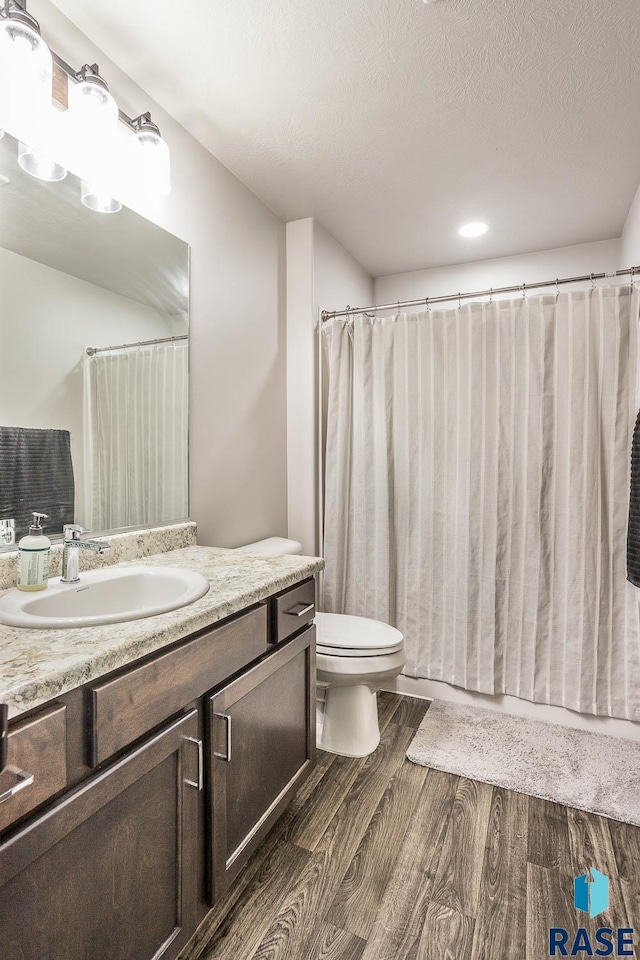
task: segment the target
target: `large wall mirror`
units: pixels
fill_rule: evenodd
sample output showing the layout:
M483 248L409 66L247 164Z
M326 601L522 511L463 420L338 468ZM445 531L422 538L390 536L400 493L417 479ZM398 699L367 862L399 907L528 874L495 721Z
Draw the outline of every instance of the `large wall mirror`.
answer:
M14 521L16 542L26 531L32 510L50 515L44 531L53 538L61 534L63 524L74 521L95 532L176 520L188 517L188 369L189 245L125 207L115 213L98 213L81 205L81 183L70 173L60 183L38 180L23 171L17 161L18 143L6 133L0 140L0 549L13 549L10 521Z

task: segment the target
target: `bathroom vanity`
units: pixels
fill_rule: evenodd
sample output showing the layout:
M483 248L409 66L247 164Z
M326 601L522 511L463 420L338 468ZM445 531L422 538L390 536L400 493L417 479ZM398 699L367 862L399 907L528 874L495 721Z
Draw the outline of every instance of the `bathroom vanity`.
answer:
M3 955L16 960L103 960L147 960L177 957L210 907L220 898L312 770L315 760L315 576L323 561L304 557L255 557L194 546L145 559L145 563L179 565L200 571L211 583L209 594L191 605L147 620L76 630L22 630L0 626L2 665L0 701L10 704L8 765L23 774L0 773L1 790L14 792L0 804L0 941Z

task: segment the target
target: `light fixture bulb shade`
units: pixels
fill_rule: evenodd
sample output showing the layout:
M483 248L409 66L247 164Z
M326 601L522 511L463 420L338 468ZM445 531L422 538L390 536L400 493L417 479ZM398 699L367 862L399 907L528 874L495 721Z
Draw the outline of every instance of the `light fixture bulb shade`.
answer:
M70 85L68 109L73 121L84 128L84 133L89 136L97 134L109 133L116 127L119 113L116 101L106 88L90 79L86 79Z
M51 108L52 94L52 58L50 50L33 27L19 20L10 18L0 19L0 86L2 93L0 100L0 127L20 139L31 140L39 134L43 114Z
M164 196L170 193L171 185L170 152L167 144L157 131L143 127L136 132L133 144L134 152L134 175L138 181L139 189L148 194Z
M50 104L46 111L41 112L38 130L33 132L33 136L28 139L20 139L18 149L18 161L21 168L38 179L49 181L61 181L67 176L65 157L64 130L63 114Z
M116 101L102 83L88 78L77 83L70 83L68 107L64 118L68 156L68 167L84 181L92 186L96 195L112 197L116 151L118 144L118 121L119 113ZM90 201L84 205L102 212L113 212L102 209L101 205L92 206Z
M82 180L81 185L81 199L84 206L96 212L103 213L118 213L122 208L122 204L99 187L94 186Z
M67 172L66 168L52 159L48 153L44 153L23 142L19 142L18 153L18 161L21 168L35 178L46 181L55 182L65 179Z

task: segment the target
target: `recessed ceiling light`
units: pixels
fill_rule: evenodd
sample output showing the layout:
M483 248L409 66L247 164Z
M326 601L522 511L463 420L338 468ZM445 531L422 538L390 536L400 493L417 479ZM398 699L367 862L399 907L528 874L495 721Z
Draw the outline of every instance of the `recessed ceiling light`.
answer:
M483 235L487 232L489 228L487 224L483 222L470 222L460 227L458 232L462 236L468 238L475 238Z

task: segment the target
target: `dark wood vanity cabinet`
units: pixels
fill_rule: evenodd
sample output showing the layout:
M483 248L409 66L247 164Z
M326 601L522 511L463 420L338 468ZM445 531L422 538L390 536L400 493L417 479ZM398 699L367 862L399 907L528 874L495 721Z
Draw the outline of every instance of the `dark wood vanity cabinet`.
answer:
M9 762L31 774L30 784L0 807L0 957L28 960L175 960L205 914L241 869L311 771L315 761L315 675L314 578L310 578L271 598L109 675L74 690L9 723Z
M54 702L27 719L19 718L12 726L8 739L8 755L14 770L19 770L21 776L30 781L24 788L8 799L0 800L0 832L67 787L66 728L66 707L62 703ZM0 798L6 797L5 773L0 776Z
M0 845L0 940L2 956L16 960L156 960L175 956L192 933L196 921L198 861L197 830L199 788L198 737L198 712L193 709L132 750L127 756L61 800L46 813Z
M207 705L207 747L210 775L207 794L207 820L209 827L209 904L213 904L227 888L281 813L288 801L310 773L315 761L315 627L311 626L209 698Z

